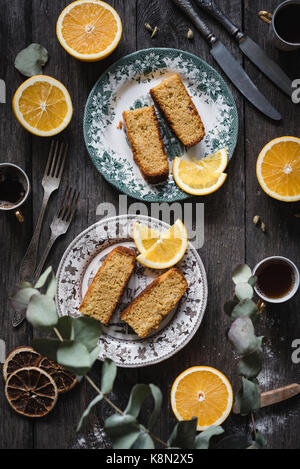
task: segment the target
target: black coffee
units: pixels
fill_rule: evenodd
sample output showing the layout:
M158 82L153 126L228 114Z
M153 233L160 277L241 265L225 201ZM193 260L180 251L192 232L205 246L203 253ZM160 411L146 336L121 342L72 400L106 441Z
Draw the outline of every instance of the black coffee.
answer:
M6 167L8 168L0 168L0 207L8 207L19 204L24 198L26 194L26 190L24 187L24 183L21 178L21 175L17 169Z
M296 5L291 4L281 8L278 12L275 19L275 28L279 36L285 41L294 44L300 44L300 5L294 4Z
M290 293L293 288L295 284L295 278L294 271L291 265L286 262L282 260L278 260L274 259L267 262L260 267L256 274L258 278L257 285L258 290L266 297L272 299L278 299L283 298Z

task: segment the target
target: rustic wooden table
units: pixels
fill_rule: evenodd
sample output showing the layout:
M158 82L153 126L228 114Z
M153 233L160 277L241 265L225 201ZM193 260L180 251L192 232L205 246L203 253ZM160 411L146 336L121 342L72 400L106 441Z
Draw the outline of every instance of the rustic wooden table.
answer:
M7 84L7 104L0 104L0 161L17 163L26 170L32 182L31 198L24 208L26 222L21 226L12 216L0 214L1 291L0 296L0 338L6 342L7 352L17 346L31 343L33 333L29 324L13 331L8 299L16 283L19 265L31 237L42 200L41 182L49 147L49 140L32 136L20 127L13 115L11 104L13 94L24 78L14 69L13 63L17 52L33 42L41 43L49 50L50 60L44 72L64 82L71 93L75 111L72 123L62 137L70 143L69 163L65 173L65 179L82 191L76 219L67 235L55 245L48 262L55 268L68 244L85 228L97 221L96 210L99 203L109 200L118 208L119 193L103 180L90 161L83 142L82 123L85 103L92 86L107 67L121 57L135 50L152 47L172 47L189 51L200 56L215 68L207 46L196 32L194 41L189 41L186 36L190 25L169 0L109 0L121 16L125 28L121 44L112 56L103 62L92 64L80 63L66 53L56 40L55 25L59 14L70 1L66 0L0 0L0 76ZM165 398L160 420L155 432L166 439L175 423L169 400L170 388L175 377L187 367L195 365L211 365L221 370L236 383L236 361L226 337L227 320L221 305L232 296L231 270L236 264L246 261L253 266L264 257L271 255L282 255L291 258L300 266L299 236L300 222L294 215L300 212L299 204L284 204L271 199L260 190L255 173L257 155L266 142L278 136L287 135L299 136L299 107L291 102L244 58L227 34L214 22L213 28L264 93L276 106L284 116L282 122L277 124L267 119L246 102L229 82L239 110L240 124L238 145L230 167L228 180L224 188L213 196L205 198L205 244L200 253L207 270L209 286L209 300L205 318L196 336L186 348L167 362L140 370L119 370L118 377L112 399L124 407L132 386L137 382L154 383L161 387ZM45 419L35 422L21 418L11 410L5 399L1 380L0 403L0 448L70 448L105 447L102 428L102 417L108 415L111 409L100 405L92 414L85 433L77 436L75 428L81 414L93 396L93 391L83 383L72 392L61 399L53 412ZM300 295L281 307L269 308L262 322L261 333L267 337L265 365L261 377L262 389L268 389L300 381L300 367L291 363L292 341L300 337ZM267 41L267 27L257 19L257 12L262 9L273 10L280 0L217 0L228 15L266 49L268 53L283 65L292 78L300 78L300 53L279 54ZM262 411L257 418L257 426L265 435L271 448L299 448L300 399L296 398L290 402ZM251 426L247 419L231 416L224 425L226 434L250 432ZM62 196L62 189L51 201L41 239L40 250L44 248L49 236L49 225ZM265 235L252 224L253 217L258 213L265 222L268 230ZM145 21L159 26L160 32L154 40L144 28ZM97 364L93 372L94 378L98 383L101 364Z

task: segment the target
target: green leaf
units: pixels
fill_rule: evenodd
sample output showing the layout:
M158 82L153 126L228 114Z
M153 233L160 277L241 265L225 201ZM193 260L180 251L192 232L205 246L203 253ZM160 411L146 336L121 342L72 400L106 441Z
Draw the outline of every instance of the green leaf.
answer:
M194 449L199 449L203 450L205 449L209 449L210 439L214 436L216 436L224 433L224 430L219 426L212 426L200 434L196 437L195 442Z
M250 286L254 288L256 285L258 279L257 276L251 276L249 280L248 279L248 284L249 282Z
M252 379L257 377L260 373L262 369L263 359L263 352L260 350L258 350L245 357L240 361L239 368L239 375L243 376L249 379Z
M34 350L43 356L46 357L51 360L57 362L57 352L58 348L61 344L61 342L57 339L46 338L44 339L34 339L33 342L32 347L33 345Z
M91 362L90 355L86 347L82 344L77 342L71 341L67 341L60 344L57 353L57 359L58 363L65 367L70 371L77 375L82 376L86 375L89 371L91 367Z
M59 319L56 327L60 334L64 340L73 340L73 334L72 336L73 330L73 324L74 320L72 317L68 316L64 316L60 318Z
M163 398L163 396L161 390L156 386L152 384L149 385L151 392L152 396L154 400L154 409L148 423L148 428L151 430L154 426L156 422L160 412L162 404Z
M247 316L255 323L257 320L259 316L259 311L257 306L253 301L249 299L245 299L235 306L232 312L231 317L232 321L235 321L237 318Z
M50 280L49 284L47 288L46 295L53 299L55 298L57 286L57 283L55 275L53 274L51 279Z
M92 318L86 317L81 317L73 321L73 334L72 339L85 345L89 352L93 351L97 345L100 337L102 333L102 327L100 322Z
M130 414L137 418L139 415L142 406L144 402L148 397L152 396L154 400L154 409L149 421L149 428L152 428L156 421L161 408L162 399L162 395L160 389L154 385L137 384L133 387L128 404L125 410L125 414Z
M236 284L235 292L236 296L240 302L241 301L247 299L252 299L254 295L254 291L252 287L247 283L241 283L237 285Z
M12 299L12 304L15 310L18 311L22 311L26 309L33 295L40 294L37 290L30 287L26 287L28 288L22 288L18 290L14 297Z
M236 406L237 412L243 416L247 416L252 412L258 411L260 407L260 399L261 395L260 390L258 383L249 380L245 378L242 378L243 382L242 388L239 392L236 399Z
M195 416L192 420L188 421L182 421L178 422L173 431L170 437L168 442L170 446L182 449L194 449L195 440L197 429L197 419Z
M47 329L52 328L56 325L58 321L58 317L54 300L45 295L40 294L36 294L31 297L26 313L27 320L31 323L33 327L40 329Z
M245 316L237 319L232 325L228 334L228 338L238 353L244 355L248 355L256 351L261 349L262 339L255 336L255 332L253 324L249 317Z
M103 395L98 395L89 405L85 411L84 412L77 427L77 429L76 431L78 432L82 430L86 424L90 413L93 407L103 399Z
M232 280L233 278L233 282L237 285L243 283L247 283L252 276L252 272L249 266L244 264L243 264L241 265L240 265L234 270Z
M104 394L106 394L110 393L113 389L114 382L117 374L117 368L115 363L110 359L106 358L103 364L102 368L102 372L101 389Z
M47 63L48 59L48 51L42 46L38 44L32 43L27 48L19 52L15 60L15 66L20 73L27 77L30 77L36 75L40 75L44 72L42 67Z
M112 442L113 449L131 449L134 444L140 436L140 426L137 421L136 418L131 415L123 415L115 414L107 419L105 422L104 429L106 433L110 438Z
M94 350L89 354L90 356L90 367L92 368L95 362L97 361L101 350L99 346L96 346Z
M149 434L145 432L141 432L138 438L132 446L132 449L155 449L155 446L153 441Z
M52 267L48 267L44 273L41 276L35 285L34 288L39 289L43 287L46 283L51 273L53 274L53 272Z

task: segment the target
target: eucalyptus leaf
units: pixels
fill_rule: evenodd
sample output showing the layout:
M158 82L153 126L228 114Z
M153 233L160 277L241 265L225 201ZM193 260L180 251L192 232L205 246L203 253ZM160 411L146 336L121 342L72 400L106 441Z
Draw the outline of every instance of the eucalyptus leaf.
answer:
M91 369L96 361L97 361L101 350L99 346L96 346L94 350L89 354L90 356L90 367Z
M248 281L248 282L250 285L251 286L254 288L256 284L258 279L257 276L251 276L249 280Z
M113 389L114 382L117 374L117 368L115 363L110 359L106 358L103 364L102 368L102 372L101 389L104 394L106 394L110 393Z
M44 339L34 339L32 344L35 351L51 360L57 362L57 351L61 343L58 339L46 338Z
M81 343L76 342L72 341L65 341L61 343L57 351L57 360L59 364L60 364L76 375L83 376L87 374L91 367L90 355L86 347Z
M267 445L267 443L263 436L260 432L257 432L255 441L253 443L248 449L262 449L266 447Z
M94 406L98 403L103 399L103 395L98 395L89 405L85 411L84 412L77 427L77 432L81 431L84 427L86 424L90 413Z
M57 283L55 275L53 274L52 278L50 280L49 284L47 288L46 295L53 299L55 298L57 286Z
M255 412L259 410L260 406L260 399L261 395L259 386L256 381L251 381L243 377L242 379L243 383L242 389L239 392L237 396L235 405L236 405L237 412L243 416L248 416L251 412Z
M170 437L168 442L171 447L175 447L183 449L192 449L194 448L197 429L197 419L196 417L189 421L182 421L178 422L173 431Z
M263 352L260 350L258 350L245 357L240 361L239 366L239 371L238 369L239 375L240 375L250 379L256 378L260 373L262 369L263 359Z
M42 46L38 44L33 43L26 48L19 52L15 60L15 66L20 73L27 77L30 77L36 75L42 75L43 71L42 67L47 63L48 59L48 51Z
M132 446L131 448L134 449L155 449L155 446L153 441L149 434L146 432L141 432L138 438Z
M243 265L240 265L234 270L232 280L233 278L233 282L237 285L243 283L247 283L252 276L252 272L249 266L245 264L241 264Z
M53 273L52 267L48 267L44 273L41 276L36 283L34 287L34 288L39 289L43 287L46 283L51 273L52 275Z
M255 332L253 324L249 317L245 316L237 319L232 325L228 334L228 338L238 353L244 355L248 355L253 352L261 349L262 339L255 336Z
M241 301L247 299L252 299L254 295L254 291L250 284L248 283L238 283L240 284L236 285L235 292L236 297Z
M104 429L107 435L108 435L112 442L113 449L131 449L140 436L140 426L134 416L128 414L124 415L115 414L108 418L105 422Z
M195 442L194 449L199 449L203 450L205 449L209 449L210 439L214 436L216 436L224 433L224 430L219 426L211 426L211 427L204 431L196 437Z
M56 327L60 334L64 340L73 340L73 323L75 319L69 316L64 316L60 318L59 319Z
M40 329L47 329L52 328L56 326L59 318L58 317L54 300L45 295L40 294L36 294L31 297L26 313L27 320L31 323L33 327Z
M73 321L73 334L72 339L85 345L89 352L93 351L97 345L100 337L102 333L102 327L100 322L92 318L86 317L81 317Z
M259 311L257 305L250 299L246 299L244 300L243 300L233 308L231 316L232 321L235 321L237 318L247 316L255 323L259 317Z
M162 394L159 388L154 385L137 384L133 387L128 404L125 410L125 414L130 414L137 418L138 417L144 402L148 397L152 396L154 400L154 409L149 421L149 428L152 428L156 421L161 408L162 400Z
M17 291L17 292L12 299L12 304L15 310L20 312L26 309L28 306L32 296L39 293L37 290L31 287L26 287L28 288L23 288Z

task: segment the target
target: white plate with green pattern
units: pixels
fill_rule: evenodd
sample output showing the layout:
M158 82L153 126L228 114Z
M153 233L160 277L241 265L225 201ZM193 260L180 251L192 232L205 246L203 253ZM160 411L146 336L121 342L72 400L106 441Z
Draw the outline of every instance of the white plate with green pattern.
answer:
M182 191L175 183L172 174L172 162L177 155L187 159L195 158L200 159L226 146L230 159L236 146L238 131L238 114L234 99L222 77L210 66L198 57L181 50L160 48L142 50L124 57L108 69L100 78L91 92L86 105L84 120L84 136L88 152L95 166L105 179L122 192L134 198L149 202L173 202L191 197ZM123 111L154 104L148 91L163 79L173 73L178 73L189 91L205 125L206 136L200 144L188 149L182 145L167 125L162 116L158 113L160 128L164 144L166 148L170 164L170 175L167 183L156 185L149 185L143 178L133 158L124 127L119 125L122 120Z

